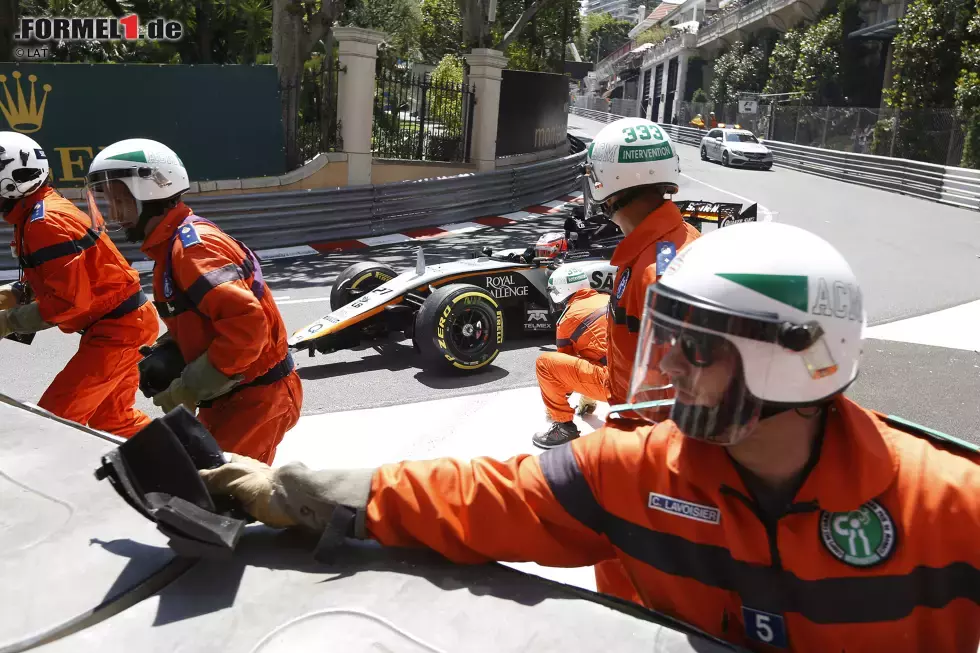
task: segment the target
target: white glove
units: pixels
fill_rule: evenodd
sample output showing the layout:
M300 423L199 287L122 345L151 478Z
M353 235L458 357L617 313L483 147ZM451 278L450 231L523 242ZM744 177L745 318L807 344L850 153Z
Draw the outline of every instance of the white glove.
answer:
M280 528L301 525L320 533L327 527L335 507L341 505L360 510L367 508L374 469L348 470L311 470L301 463L291 463L275 469L254 459L231 453L231 462L212 470L201 470L200 474L211 495L230 495L239 501L252 517L272 527Z
M582 416L594 413L597 407L597 401L583 395L580 395L579 404L578 403L577 413Z
M0 312L0 338L4 338L12 333L30 334L53 327L54 325L46 323L41 317L38 302L33 302L26 305L20 305Z

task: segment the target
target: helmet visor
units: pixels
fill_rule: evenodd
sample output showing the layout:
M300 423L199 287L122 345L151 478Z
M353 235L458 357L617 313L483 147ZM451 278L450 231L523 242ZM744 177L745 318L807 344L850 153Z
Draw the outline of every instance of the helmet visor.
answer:
M109 170L89 173L86 184L88 211L93 220L104 220L108 230L115 231L125 228L132 228L138 223L142 208L141 203L134 197L127 184L123 180L136 177L135 170Z
M662 420L663 400L673 396L670 418L686 436L722 445L735 444L748 435L760 418L764 400L752 393L751 388L765 388L786 374L786 365L803 365L811 379L819 379L836 371L837 367L818 323L795 324L779 320L775 314L736 312L655 284L648 289L633 372L629 402L637 406L634 410L650 420L650 411L659 407Z
M778 337L778 323L762 315L753 317L731 314L652 284L649 290L639 333L639 344L633 370L629 400L637 413L651 421L664 419L664 401L673 398L669 417L687 437L728 446L742 440L758 421L763 404L749 392L746 383L742 349L753 351L755 356L772 357L774 344ZM756 368L768 371L768 361L757 361ZM748 343L741 348L735 342Z

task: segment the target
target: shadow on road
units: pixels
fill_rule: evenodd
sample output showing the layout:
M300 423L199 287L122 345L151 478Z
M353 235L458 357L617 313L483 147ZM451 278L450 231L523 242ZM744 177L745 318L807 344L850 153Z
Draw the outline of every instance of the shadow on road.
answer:
M454 374L442 371L421 370L413 377L420 383L432 389L445 390L452 390L477 386L487 384L504 379L509 375L508 370L492 365L479 372L471 372Z

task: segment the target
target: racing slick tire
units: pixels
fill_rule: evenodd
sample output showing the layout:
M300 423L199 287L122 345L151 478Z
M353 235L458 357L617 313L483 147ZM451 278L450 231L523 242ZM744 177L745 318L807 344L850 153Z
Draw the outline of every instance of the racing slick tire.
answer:
M496 300L480 287L467 284L452 284L436 290L425 300L416 317L414 337L426 368L470 372L486 367L497 357L504 341L504 321L503 312Z
M350 265L338 275L330 292L330 305L332 311L346 305L397 276L391 268L383 264L370 261L366 261Z
M708 159L706 148L703 144L700 149L700 156L702 161L707 161Z

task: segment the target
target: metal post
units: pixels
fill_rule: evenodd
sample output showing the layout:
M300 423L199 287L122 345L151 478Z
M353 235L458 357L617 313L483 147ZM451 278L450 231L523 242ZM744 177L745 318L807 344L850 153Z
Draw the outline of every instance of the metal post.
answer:
M827 106L825 112L825 121L823 130L821 143L821 147L826 148L826 136L829 122L830 108L831 107Z
M794 144L798 144L798 137L800 117L800 106L798 103L798 108L796 116L796 121L794 137Z
M901 110L898 110L893 118L893 133L891 142L889 150L889 157L894 157L894 151L897 134L899 130Z
M958 166L960 162L952 162L951 160L953 152L954 138L956 132L959 128L959 124L954 117L950 131L950 135L946 158L946 166Z
M416 151L416 160L424 160L423 155L425 136L425 126L427 111L427 98L429 87L429 82L427 77L422 77L420 81L421 93L421 99L418 118L418 143Z

